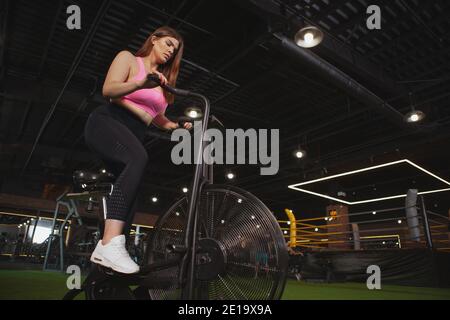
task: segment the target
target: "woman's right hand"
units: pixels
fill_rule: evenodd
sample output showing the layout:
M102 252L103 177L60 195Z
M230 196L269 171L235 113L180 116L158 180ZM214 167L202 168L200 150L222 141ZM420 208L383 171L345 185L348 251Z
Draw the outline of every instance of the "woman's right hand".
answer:
M151 80L147 80L149 79L146 77L144 79L136 81L139 90L140 89L149 88L153 88L159 86L158 84ZM161 85L164 85L168 83L168 82L165 76L161 73L157 71L154 71L153 74L156 74L159 78Z

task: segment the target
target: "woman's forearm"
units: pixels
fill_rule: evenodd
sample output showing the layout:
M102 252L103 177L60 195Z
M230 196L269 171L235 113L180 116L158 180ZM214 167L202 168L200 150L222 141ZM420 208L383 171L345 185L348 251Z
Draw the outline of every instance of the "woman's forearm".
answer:
M132 92L136 91L139 87L138 83L134 82L113 82L106 84L103 86L103 90L102 92L103 96L109 98L114 99L122 97Z
M168 118L163 115L159 115L153 119L153 122L158 128L166 130L172 130L178 128L178 124L169 120Z

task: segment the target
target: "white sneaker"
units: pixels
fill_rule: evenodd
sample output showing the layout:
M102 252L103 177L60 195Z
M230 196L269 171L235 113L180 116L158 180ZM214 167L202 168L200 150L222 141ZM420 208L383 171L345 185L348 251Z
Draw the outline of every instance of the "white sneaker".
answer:
M91 256L90 261L97 264L110 268L118 272L127 274L136 273L139 271L139 267L131 258L125 247L125 235L120 235L111 239L110 243L103 245L101 239L98 243L96 247Z

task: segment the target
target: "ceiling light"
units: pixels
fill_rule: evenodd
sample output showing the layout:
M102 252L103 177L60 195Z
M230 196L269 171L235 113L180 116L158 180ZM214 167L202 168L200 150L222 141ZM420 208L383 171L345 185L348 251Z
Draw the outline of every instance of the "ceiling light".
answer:
M294 38L296 44L301 47L306 48L311 48L316 46L322 42L324 36L322 31L318 28L314 26L308 26L299 30L296 34Z
M419 110L415 110L415 107L413 101L412 94L410 91L409 95L411 111L407 113L404 117L404 121L408 123L415 123L420 121L424 119L425 118L425 114L421 111Z
M199 118L202 116L202 113L200 108L194 107L190 107L185 110L185 115L189 117L194 119Z
M306 155L306 151L302 149L298 149L294 151L294 156L299 159L304 158Z
M425 114L422 111L418 110L414 110L408 113L404 116L404 120L409 123L413 123L418 122L424 119L425 118Z

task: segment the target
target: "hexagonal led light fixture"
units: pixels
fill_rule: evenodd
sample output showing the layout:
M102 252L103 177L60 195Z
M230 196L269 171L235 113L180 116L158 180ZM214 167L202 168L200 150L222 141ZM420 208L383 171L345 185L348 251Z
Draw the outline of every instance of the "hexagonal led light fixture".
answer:
M326 195L301 188L298 188L301 186L310 185L317 182L329 180L340 177L355 174L362 172L373 170L380 168L394 165L404 163L406 163L439 180L440 181L449 186L449 188L421 191L423 192L418 192L419 195L435 193L439 192L450 191L450 182L445 180L438 176L419 166L411 161L407 159L396 161L383 164L343 173L313 180L291 185L288 186L288 188L298 191L314 195L339 202L349 205L361 204L366 203L382 201L391 199L402 198L406 197L406 194L402 194L385 197L352 202L337 198Z

